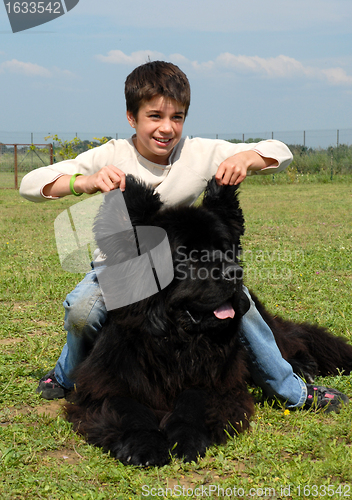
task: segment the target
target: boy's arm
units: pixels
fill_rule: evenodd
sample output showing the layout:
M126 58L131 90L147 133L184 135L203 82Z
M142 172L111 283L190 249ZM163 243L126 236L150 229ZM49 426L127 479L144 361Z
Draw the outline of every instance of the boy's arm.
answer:
M20 195L30 201L37 202L41 202L52 199L57 199L64 196L72 194L70 187L70 182L73 174L83 174L76 177L74 181L74 191L79 194L84 192L92 194L98 191L104 192L121 187L123 191L125 184L125 172L120 170L121 166L121 159L129 157L131 147L127 140L112 140L101 146L91 149L80 154L76 158L62 161L45 167L41 167L31 171L25 175L21 182L20 189Z
M247 170L261 170L270 166L274 166L278 165L278 161L272 158L263 157L254 150L240 152L226 159L219 166L215 178L218 185L236 185L243 181L247 175Z
M75 192L79 194L82 193L92 194L98 191L104 192L108 192L117 188L120 187L121 191L125 191L125 173L113 165L108 165L92 175L80 175L76 177L73 187ZM63 174L51 183L46 185L43 189L44 196L51 197L61 197L72 194L70 187L70 181L72 176Z

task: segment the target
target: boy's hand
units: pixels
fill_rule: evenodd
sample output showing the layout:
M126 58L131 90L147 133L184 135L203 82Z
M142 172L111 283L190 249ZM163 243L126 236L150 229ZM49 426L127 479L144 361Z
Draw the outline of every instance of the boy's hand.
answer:
M218 185L236 185L242 182L246 178L248 170L260 170L268 166L278 164L276 160L269 158L265 158L261 156L253 150L240 152L226 159L219 166L215 178Z
M76 178L74 187L77 192L83 192L88 194L92 194L100 191L104 193L119 188L124 192L126 183L125 177L125 173L113 165L109 165L104 167L94 174L87 176L80 176Z
M121 191L125 191L126 179L125 173L113 165L109 165L104 167L94 174L86 176L82 175L77 176L74 182L74 190L78 193L83 193L92 194L98 191L105 192L111 191L120 187ZM70 185L71 175L66 175L66 174L59 177L53 182L44 186L43 191L44 196L49 197L63 197L71 194Z

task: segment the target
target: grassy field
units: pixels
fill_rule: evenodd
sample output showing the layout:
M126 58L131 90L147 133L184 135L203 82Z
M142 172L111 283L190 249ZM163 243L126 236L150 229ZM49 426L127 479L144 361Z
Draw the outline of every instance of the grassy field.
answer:
M0 325L0 500L65 499L123 500L151 498L313 498L344 498L352 495L352 404L338 414L327 415L304 411L287 411L278 403L268 403L257 390L258 401L250 432L229 440L226 446L212 447L199 463L185 464L176 459L162 468L140 468L122 465L97 449L86 444L60 416L61 401L43 401L35 392L38 379L54 366L65 340L62 301L79 280L81 275L65 273L60 267L55 246L53 223L55 217L76 200L69 199L36 205L21 199L15 190L0 190ZM246 235L243 242L246 282L276 314L299 321L311 321L330 328L333 333L352 339L351 291L352 287L352 196L351 183L260 184L250 178L242 187L241 200L246 219ZM352 376L319 380L352 396Z

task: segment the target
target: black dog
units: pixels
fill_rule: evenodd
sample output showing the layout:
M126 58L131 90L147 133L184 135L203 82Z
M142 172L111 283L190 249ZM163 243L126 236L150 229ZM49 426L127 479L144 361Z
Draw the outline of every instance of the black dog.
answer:
M227 437L248 428L250 418L254 411L254 402L247 388L250 378L245 350L239 340L238 331L241 318L250 305L242 289L242 274L238 256L241 236L244 232L244 222L235 187L218 187L213 178L207 187L201 207L163 208L158 195L142 183L128 176L124 197L133 226L157 226L166 230L172 253L175 276L172 283L155 295L131 305L111 311L98 339L88 358L82 363L75 374L77 389L71 393L66 409L67 418L89 443L99 446L124 463L148 465L168 463L171 453L190 461L204 455L206 448L215 443L224 443ZM337 374L340 369L347 375L352 370L352 346L321 328L305 324L295 324L270 315L254 297L257 308L271 328L284 358L291 363L295 371L310 381L317 375ZM117 256L121 240L127 234L114 235L114 209L108 195L96 220L96 238L107 259ZM116 212L116 219L122 216Z

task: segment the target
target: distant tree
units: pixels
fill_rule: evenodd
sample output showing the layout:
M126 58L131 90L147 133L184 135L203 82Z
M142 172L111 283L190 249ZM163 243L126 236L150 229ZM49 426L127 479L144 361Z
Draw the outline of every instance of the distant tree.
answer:
M250 138L246 140L245 139L244 143L256 143L261 141L265 139L260 138L252 139L254 138ZM241 140L235 139L231 139L227 141L231 143L243 143L243 141Z
M56 134L47 136L44 140L52 139L55 144L55 160L59 161L76 158L80 154L88 150L106 143L107 142L112 139L111 137L93 138L93 141L86 140L82 141L77 137L70 140L63 140ZM60 159L56 160L57 155Z

